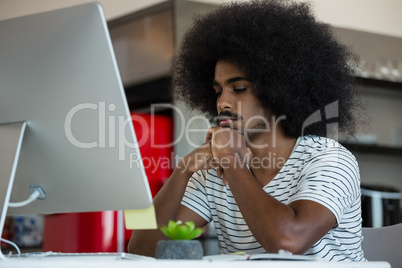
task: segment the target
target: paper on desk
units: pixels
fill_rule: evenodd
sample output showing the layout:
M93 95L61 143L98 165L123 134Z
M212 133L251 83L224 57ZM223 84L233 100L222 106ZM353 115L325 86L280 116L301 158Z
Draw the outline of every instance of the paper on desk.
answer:
M157 229L157 225L154 206L152 204L150 207L145 209L131 210L125 210L124 212L126 229Z

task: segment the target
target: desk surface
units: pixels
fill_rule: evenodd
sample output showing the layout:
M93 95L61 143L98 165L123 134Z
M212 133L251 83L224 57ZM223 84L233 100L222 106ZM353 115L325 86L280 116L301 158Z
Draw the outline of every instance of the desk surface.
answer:
M0 260L0 267L5 268L44 268L48 267L67 268L101 268L105 267L132 268L136 267L153 268L159 268L163 267L174 268L215 268L213 267L222 268L268 268L266 267L275 268L391 268L390 264L386 262L350 262L342 263L322 262L300 261L212 261L176 260L134 260L97 257L54 257L49 258L15 258L4 260Z

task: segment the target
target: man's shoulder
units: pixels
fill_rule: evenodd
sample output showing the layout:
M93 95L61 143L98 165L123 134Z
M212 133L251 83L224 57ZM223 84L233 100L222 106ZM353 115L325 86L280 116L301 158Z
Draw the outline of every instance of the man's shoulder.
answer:
M337 141L331 138L319 136L311 135L307 135L305 136L301 136L298 148L299 150L301 149L305 151L321 151L334 150L349 151Z
M301 139L297 148L297 151L303 154L302 158L306 160L316 158L331 158L335 155L337 157L346 158L350 161L355 162L356 160L355 156L346 148L337 141L333 139L326 137L317 136L311 135L307 135L299 138Z

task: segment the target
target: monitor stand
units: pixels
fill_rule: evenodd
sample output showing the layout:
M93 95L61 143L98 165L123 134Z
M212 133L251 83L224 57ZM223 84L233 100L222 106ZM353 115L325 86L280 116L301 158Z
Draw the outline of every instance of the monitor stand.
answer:
M0 124L0 196L0 206L2 209L0 219L0 236L2 235L9 204L11 193L13 186L16 171L23 139L26 126L27 122L22 122L18 123L14 123ZM6 259L2 252L0 247L0 259Z

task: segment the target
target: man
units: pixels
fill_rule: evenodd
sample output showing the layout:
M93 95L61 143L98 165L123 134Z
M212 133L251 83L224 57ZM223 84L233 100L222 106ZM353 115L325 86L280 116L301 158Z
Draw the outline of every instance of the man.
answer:
M328 27L317 22L306 4L283 1L254 1L228 4L207 15L197 18L184 37L182 45L173 65L174 81L179 98L218 120L218 126L209 129L204 144L183 158L154 200L158 224L165 225L170 220L192 221L201 227L212 221L216 229L222 253L245 251L249 253L276 252L281 249L297 254L313 255L329 261L365 261L361 248L360 181L358 166L353 155L328 135L337 135L337 129L352 133L356 122L354 110L357 106L350 62L353 56L347 48L339 44L332 35ZM154 255L156 242L164 237L157 231L133 231L128 251L139 254Z

